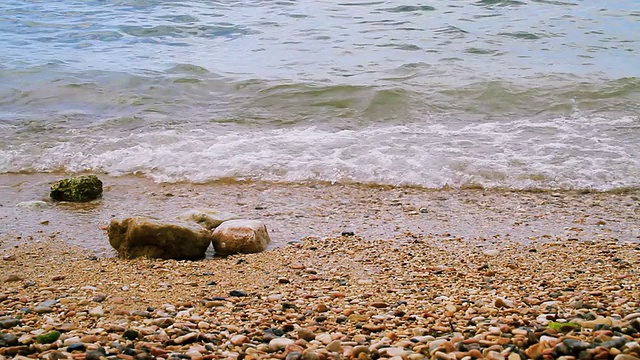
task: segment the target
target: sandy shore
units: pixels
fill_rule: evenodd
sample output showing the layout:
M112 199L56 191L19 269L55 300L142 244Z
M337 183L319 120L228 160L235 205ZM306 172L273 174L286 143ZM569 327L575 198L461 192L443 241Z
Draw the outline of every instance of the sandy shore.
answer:
M243 217L263 220L269 228L274 248L310 236L322 237L338 236L345 230L367 239L389 239L408 233L412 234L461 238L487 244L509 240L523 243L569 239L594 240L640 241L640 191L614 193L486 191L477 189L437 191L417 188L311 183L286 184L255 182L221 182L206 184L157 184L140 177L117 178L100 175L105 185L104 199L87 204L51 203L46 208L26 209L14 206L22 201L47 200L49 184L64 177L64 174L43 174L9 175L0 175L0 249L26 238L41 240L53 238L86 248L100 256L115 256L104 233L99 227L108 224L113 217L122 218L139 215L158 217L171 217L193 208L206 207L237 214Z
M247 359L272 358L292 360L342 358L411 360L428 359L598 359L637 360L640 352L640 287L639 198L637 193L519 192L471 190L445 191L353 185L237 183L157 185L140 178L107 178L104 199L90 204L52 204L40 210L15 207L18 202L46 198L47 183L60 177L53 175L0 176L1 205L0 210L0 358L95 359ZM194 261L124 260L112 257L105 234L98 228L114 216L153 215L171 216L192 207L211 207L264 220L270 228L275 245L264 253ZM344 231L354 232L356 236L339 236Z

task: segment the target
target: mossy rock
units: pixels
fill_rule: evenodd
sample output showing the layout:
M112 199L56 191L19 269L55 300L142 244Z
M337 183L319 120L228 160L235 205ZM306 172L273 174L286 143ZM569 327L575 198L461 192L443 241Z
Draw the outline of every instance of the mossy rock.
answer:
M48 333L39 335L36 338L36 342L42 344L49 344L55 342L60 337L61 333L57 331L53 331Z
M566 333L571 331L580 329L582 327L578 324L573 322L567 322L563 323L559 322L551 322L546 326L559 332Z
M103 183L94 175L89 175L87 176L79 176L65 179L58 181L51 186L50 197L55 200L61 201L78 202L86 202L97 199L102 195L103 189Z

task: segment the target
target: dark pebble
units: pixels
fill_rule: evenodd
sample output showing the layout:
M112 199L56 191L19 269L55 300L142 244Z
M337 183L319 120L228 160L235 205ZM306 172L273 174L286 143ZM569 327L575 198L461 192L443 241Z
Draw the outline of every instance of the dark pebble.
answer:
M211 281L206 284L209 286L213 286L217 285L216 281Z
M348 318L345 316L340 316L336 318L336 323L341 324L347 322Z
M135 356L137 354L135 350L131 348L124 348L122 352L123 354L131 356Z
M22 323L20 319L10 318L0 319L0 328L6 329L9 328L14 327Z
M128 329L130 330L126 330L123 335L124 338L130 340L134 340L138 338L139 337L139 333L135 330Z
M18 339L15 335L11 334L0 333L0 347L5 347L14 346L18 345Z
M326 321L327 320L327 316L326 316L320 315L322 316L317 316L315 319L315 321L319 323L322 322Z
M352 231L342 231L341 235L346 237L353 236L356 234Z
M99 360L101 357L106 356L106 353L101 352L98 350L90 350L85 353L85 360Z
M283 302L282 304L282 308L283 310L292 309L296 309L296 306L294 304L286 302Z
M285 360L297 360L301 359L301 353L299 352L290 352L285 358Z
M229 294L234 297L246 297L247 295L247 293L243 291L239 290L231 290Z
M580 351L588 349L591 345L587 342L569 338L564 340L563 343L569 350L570 352L575 353L579 353Z
M83 351L86 349L84 344L82 343L76 343L69 345L67 348L67 352L78 351Z

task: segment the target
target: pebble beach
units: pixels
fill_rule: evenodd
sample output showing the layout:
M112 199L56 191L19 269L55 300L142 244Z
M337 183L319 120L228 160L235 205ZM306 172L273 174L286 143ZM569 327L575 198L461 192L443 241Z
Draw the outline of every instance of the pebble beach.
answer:
M2 249L0 295L0 359L44 358L49 359L193 359L391 359L396 360L443 359L596 359L637 360L640 356L640 244L636 241L558 235L522 241L496 235L495 239L462 237L445 233L421 233L404 230L384 239L354 235L319 237L311 236L259 253L191 261L137 259L128 260L94 255L85 248L58 239L23 238Z
M475 189L431 191L426 189L336 184L219 183L213 184L154 184L138 178L106 178L104 198L88 204L48 203L45 208L27 209L15 205L18 201L42 200L55 175L13 175L0 178L5 195L0 211L4 230L0 238L0 360L30 358L92 360L199 359L383 359L406 360L431 359L599 359L632 360L640 358L640 324L638 194L634 192L519 192ZM172 214L198 205L219 208L222 203L225 210L266 221L274 243L265 252L189 261L117 258L108 248L104 227L112 216L136 215L139 209Z

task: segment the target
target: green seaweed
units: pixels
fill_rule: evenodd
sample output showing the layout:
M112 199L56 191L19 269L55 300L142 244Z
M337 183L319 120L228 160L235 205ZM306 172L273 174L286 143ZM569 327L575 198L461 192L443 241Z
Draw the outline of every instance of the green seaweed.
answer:
M53 331L48 333L39 335L35 338L37 343L46 344L52 343L56 341L60 336L60 332L56 331Z
M579 329L582 327L578 324L573 322L560 323L562 322L550 322L547 326L547 328L553 329L558 331L561 332L568 332L575 329Z

